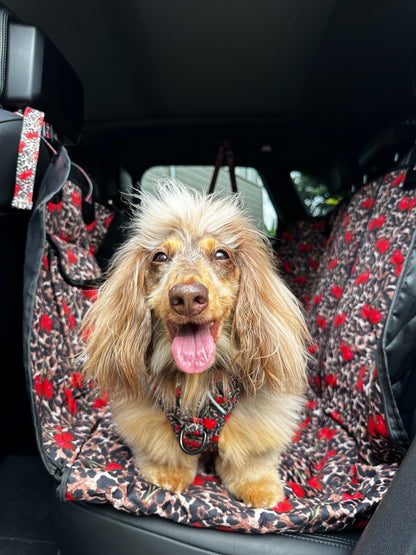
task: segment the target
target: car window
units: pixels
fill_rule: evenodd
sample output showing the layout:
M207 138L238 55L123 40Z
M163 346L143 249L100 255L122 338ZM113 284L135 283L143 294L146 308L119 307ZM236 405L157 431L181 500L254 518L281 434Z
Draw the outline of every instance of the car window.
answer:
M290 176L295 186L297 192L309 215L313 217L321 217L326 215L332 210L334 206L338 204L339 200L331 197L328 186L318 177L295 170L290 172Z
M260 175L255 168L236 166L235 171L238 191L244 207L258 228L271 236L275 236L277 227L277 214L264 185ZM214 170L214 166L206 166L171 165L167 166L156 166L149 169L143 174L140 184L143 190L151 191L158 180L169 178L177 179L186 185L202 191L208 191ZM228 167L222 167L219 172L214 192L221 195L232 195L230 177Z

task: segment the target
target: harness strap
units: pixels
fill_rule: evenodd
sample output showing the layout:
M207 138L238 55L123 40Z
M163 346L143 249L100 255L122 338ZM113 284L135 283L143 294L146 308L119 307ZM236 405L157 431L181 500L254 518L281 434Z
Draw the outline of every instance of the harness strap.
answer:
M182 392L179 386L177 389L176 404L173 409L165 409L162 399L158 402L165 413L171 424L180 446L185 453L191 455L196 455L203 451L217 446L219 435L225 423L228 419L239 398L240 391L235 380L231 380L227 388L218 387L215 393L215 398L210 392L208 395L208 402L202 407L197 416L192 416L183 414L182 407Z

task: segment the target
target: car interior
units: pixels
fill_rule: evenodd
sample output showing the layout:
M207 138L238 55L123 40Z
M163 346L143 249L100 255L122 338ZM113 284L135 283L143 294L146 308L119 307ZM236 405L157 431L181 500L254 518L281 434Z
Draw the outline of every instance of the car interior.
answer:
M330 0L193 2L189 0L53 1L4 0L0 5L0 205L2 393L0 407L0 553L25 555L258 553L301 554L416 554L415 508L416 430L416 180L415 3L408 0L389 2ZM139 189L152 191L158 179L177 178L189 187L222 195L241 194L244 207L273 246L279 272L300 301L312 336L309 387L301 422L282 462L286 498L268 510L247 508L224 489L212 469L202 472L184 495L159 490L139 476L129 451L116 434L106 397L95 398L81 380L73 358L76 341L72 340L117 247L123 242Z

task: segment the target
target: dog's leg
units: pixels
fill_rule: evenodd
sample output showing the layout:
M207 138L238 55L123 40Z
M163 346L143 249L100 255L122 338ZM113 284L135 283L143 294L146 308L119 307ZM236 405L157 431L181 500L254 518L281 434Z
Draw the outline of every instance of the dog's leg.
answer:
M219 437L219 450L216 467L225 487L234 495L248 505L258 508L270 508L282 501L284 494L282 485L277 468L279 460L279 454L288 443L293 434L296 424L301 398L297 396L287 396L283 399L277 399L267 395L260 395L253 398L242 397L226 423Z
M228 456L218 458L216 462L216 468L222 480L225 487L235 496L243 501L246 505L257 508L270 508L278 504L284 497L283 489L280 478L276 469L278 458L278 452L272 452L267 454L249 456L245 461L243 466L236 466L235 462L232 457Z
M141 453L136 459L142 475L146 480L164 489L179 493L185 490L193 481L195 477L198 458L197 456L191 456L183 454L184 457L189 457L190 461L181 461L177 460L172 465L172 461L167 464L147 457Z
M198 462L198 456L187 455L181 449L166 415L152 401L140 400L133 403L127 403L114 407L114 413L118 428L122 435L126 440L134 455L136 463L143 477L148 481L162 488L179 493L186 489L195 478Z

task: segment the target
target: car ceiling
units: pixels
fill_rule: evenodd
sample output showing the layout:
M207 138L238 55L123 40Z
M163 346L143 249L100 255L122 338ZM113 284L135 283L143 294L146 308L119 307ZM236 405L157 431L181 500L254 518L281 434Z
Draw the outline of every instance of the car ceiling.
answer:
M386 142L413 138L416 106L413 73L415 57L416 2L407 0L384 1L356 0L210 0L118 0L4 0L6 4L23 22L38 25L58 47L73 67L83 83L85 99L85 125L80 144L98 148L122 162L130 171L157 163L212 163L219 144L225 138L232 140L237 163L261 166L272 164L323 174L340 161L351 168L373 164L374 151L382 153ZM371 156L365 158L367 145L371 146Z

